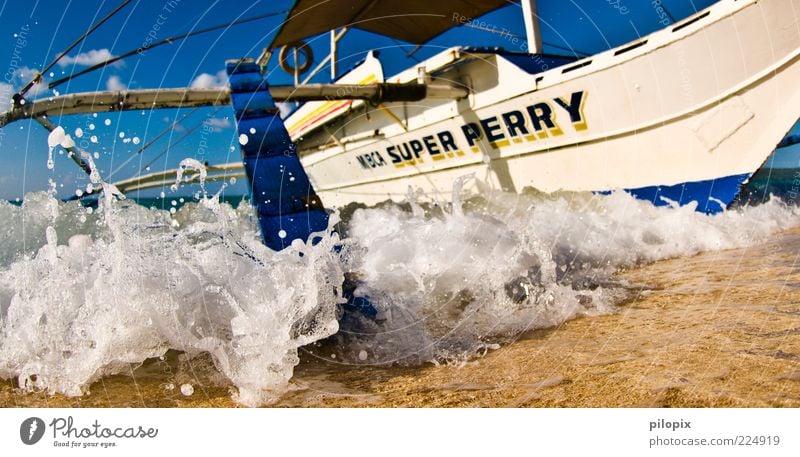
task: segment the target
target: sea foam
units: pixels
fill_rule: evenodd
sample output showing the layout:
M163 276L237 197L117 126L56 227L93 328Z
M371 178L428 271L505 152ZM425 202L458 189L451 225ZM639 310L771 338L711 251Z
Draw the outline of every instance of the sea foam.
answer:
M342 271L333 247L338 237L327 233L315 247L298 242L282 252L272 252L262 244L246 212L238 212L212 198L184 206L174 220L167 212L148 209L129 202L106 198L92 214L73 203L62 203L47 195L28 194L22 207L0 205L0 218L16 221L9 230L15 235L3 243L15 244L18 252L14 259L8 249L4 252L5 265L0 273L0 378L17 377L20 387L76 396L86 392L92 382L107 375L130 371L130 366L174 349L192 354L210 353L216 368L237 387L236 399L245 405L258 405L273 399L286 385L298 360L297 348L337 332L336 305L341 299ZM87 221L76 225L79 216Z
M361 281L357 294L368 296L379 311L377 320L349 316L342 324L339 360L362 364L364 351L368 353L367 363L417 363L425 361L462 361L477 353L517 337L526 330L556 325L575 316L603 314L614 310L614 305L632 295L638 288L614 277L615 271L670 257L689 256L702 251L748 246L765 239L771 233L800 224L800 210L774 199L758 206L742 208L711 216L694 211L694 204L681 207L658 207L619 191L608 195L585 193L540 194L533 192L521 195L483 191L482 197L469 199L462 205L457 197L453 206L422 206L412 203L410 211L395 205L355 210L346 230L348 246L345 262L348 270L356 271Z
M356 364L461 362L514 338L529 329L551 326L577 316L612 312L632 286L613 276L621 269L668 257L691 255L701 251L751 245L777 231L800 223L800 211L777 200L708 217L688 207L657 207L624 194L511 194L486 192L461 202L459 181L453 204L423 204L415 201L342 211L343 220L314 246L298 242L282 252L273 252L262 245L248 204L235 209L213 197L202 197L173 214L109 196L93 211L74 202L62 202L45 193L26 195L22 207L0 202L0 215L6 235L0 249L0 378L16 378L21 388L81 396L100 377L130 371L131 366L173 350L210 355L215 367L236 389L235 400L247 405L260 405L275 399L287 388L302 347L329 337L338 361ZM353 311L342 315L342 284L346 277L356 285L356 295L368 297L379 313L372 318Z

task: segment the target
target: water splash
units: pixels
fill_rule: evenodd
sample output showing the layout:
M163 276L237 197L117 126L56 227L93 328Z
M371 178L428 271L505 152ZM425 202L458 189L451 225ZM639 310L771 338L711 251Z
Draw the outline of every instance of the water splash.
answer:
M47 168L52 170L54 167L54 157L53 153L56 146L60 146L66 149L72 148L76 145L68 133L67 135L62 127L58 126L51 131L48 136L48 153Z
M16 377L21 388L80 396L98 378L130 370L130 365L164 355L169 348L192 354L210 354L216 367L237 389L234 398L245 405L258 405L273 400L286 386L298 361L297 348L333 334L339 329L336 313L344 277L333 245L339 240L335 233L319 233L321 241L313 246L298 241L279 253L263 246L249 216L219 203L219 194L182 208L184 224L173 224L169 213L125 202L117 189L102 179L90 155L83 155L91 169L90 181L104 189L97 211L82 208L77 202L63 203L46 194L28 195L22 207L0 203L0 213L21 224L22 237L11 238L13 254L5 251L6 268L0 271L0 378ZM26 231L44 226L44 244L37 248L26 245ZM75 212L84 221L93 221L88 225L74 224ZM191 168L200 164L186 160L181 164ZM60 239L59 231L69 236Z
M0 201L0 214L8 235L0 245L0 378L16 378L22 388L81 395L100 377L129 370L131 365L176 349L191 356L209 353L215 367L236 389L236 400L253 406L272 400L285 389L299 360L298 349L335 334L333 356L348 363L411 363L461 361L510 340L529 329L556 325L575 316L611 312L629 289L613 276L620 269L664 258L757 243L773 232L799 224L800 211L777 200L712 216L697 213L691 207L658 208L619 192L605 196L589 194L515 195L496 193L461 200L460 182L452 205L422 204L411 191L409 204L357 209L338 226L345 239L327 231L313 247L297 241L284 251L272 252L262 245L249 207L232 208L213 195L185 205L175 215L118 199L98 175L98 183L107 193L95 212L44 193L27 195L21 207ZM375 320L351 313L338 320L345 271L358 285L357 295L368 296L379 311Z
M205 196L205 182L207 175L207 170L204 164L195 159L189 158L184 158L179 164L176 174L176 181L170 188L173 192L177 191L182 181L184 176L188 170L195 170L199 175L199 184Z
M363 350L371 355L366 363L406 363L461 361L532 329L555 325L577 316L607 313L631 293L630 286L614 278L615 271L669 257L686 256L703 251L751 245L780 230L800 223L800 210L774 199L763 205L709 216L696 212L691 205L677 208L656 207L620 191L607 196L584 193L510 195L496 192L461 202L456 194L449 209L435 204L424 209L412 200L410 212L395 205L355 210L347 227L347 249L344 254L348 270L357 272L361 285L355 294L369 297L379 311L377 320L348 315L337 338L340 359L359 364Z

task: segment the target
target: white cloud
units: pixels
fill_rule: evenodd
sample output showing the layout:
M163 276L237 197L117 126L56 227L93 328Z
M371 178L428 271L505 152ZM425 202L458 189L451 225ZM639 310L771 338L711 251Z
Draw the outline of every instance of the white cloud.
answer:
M276 102L275 104L279 111L280 118L283 119L287 118L291 112L296 108L296 104L292 102Z
M11 102L11 98L15 93L23 88L28 82L34 78L38 70L34 70L26 66L22 66L15 70L12 75L11 84L5 83L0 83L0 111L6 111L10 106ZM48 90L46 78L43 77L40 82L31 87L25 95L26 98L31 98L49 91Z
M193 88L215 88L227 86L227 75L225 70L221 70L214 75L207 73L203 73L199 75L191 82L190 87Z
M97 50L89 50L88 52L80 53L73 57L67 56L62 57L58 62L58 66L65 67L72 65L91 66L108 60L115 57L107 48ZM111 65L118 66L122 65L122 61L118 61Z
M12 97L15 92L13 86L9 84L4 83L0 83L0 112L5 112L11 107L12 103Z
M106 86L108 90L113 91L118 91L125 90L128 88L126 84L122 82L119 76L113 75L108 78L106 82Z
M219 132L223 130L231 127L231 123L228 117L223 118L211 118L206 120L205 123L211 127L213 132Z
M20 89L26 85L31 80L32 80L38 71L25 66L19 68L14 72L14 76L19 84ZM31 89L26 93L26 97L34 97L48 91L47 81L44 75L38 83L31 87Z

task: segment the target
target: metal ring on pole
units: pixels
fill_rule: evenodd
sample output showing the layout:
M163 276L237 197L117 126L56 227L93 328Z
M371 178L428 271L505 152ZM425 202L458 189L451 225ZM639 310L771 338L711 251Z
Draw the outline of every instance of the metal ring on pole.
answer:
M307 43L300 41L283 46L280 50L278 58L280 67L289 74L295 74L296 71L299 74L303 73L309 69L313 62L313 52L311 48ZM295 67L290 66L287 59L287 52L292 50L297 50L298 54L303 54L303 63L299 67L297 61L294 62Z

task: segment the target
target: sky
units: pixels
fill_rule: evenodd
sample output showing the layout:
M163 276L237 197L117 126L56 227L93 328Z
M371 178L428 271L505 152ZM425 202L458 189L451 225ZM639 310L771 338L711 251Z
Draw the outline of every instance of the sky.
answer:
M49 82L101 61L141 47L144 43L256 15L277 12L276 16L155 48L98 71L76 78L54 89L60 94L123 88L210 87L224 85L224 61L234 58L257 57L274 35L294 1L284 0L134 0L60 60L44 78ZM176 167L183 158L191 157L214 164L238 160L240 156L231 108L201 108L139 155L134 152L190 110L179 109L74 115L50 119L74 136L79 127L102 174L109 182L137 175L150 166L151 172ZM0 0L0 67L5 75L0 81L0 94L14 93L94 23L116 7L121 0ZM617 46L664 27L650 0L562 0L538 2L545 52L561 54L590 54ZM55 182L59 198L68 198L89 182L86 177L66 156L56 153L54 169L47 168L47 131L33 121L20 121L5 127L0 134L0 199L16 199L28 192L46 190ZM453 45L500 46L513 51L514 46L501 34L460 26L445 33L407 56L415 46L355 29L340 42L340 72L352 67L371 49L379 49L387 77ZM515 34L525 36L519 3L512 3L479 19ZM661 0L676 21L712 4L715 0ZM775 167L797 166L800 161L800 145L782 150L769 161ZM274 57L268 67L270 84L291 84L292 76L281 71ZM317 59L327 55L328 35L309 39ZM41 85L29 92L30 98L53 96L54 92ZM190 131L206 119L210 117L214 132ZM246 186L242 181L226 189L228 194L245 194ZM326 69L312 81L329 82L330 74ZM0 109L7 108L7 100L1 100ZM209 148L200 147L203 140ZM792 133L800 133L796 125Z

